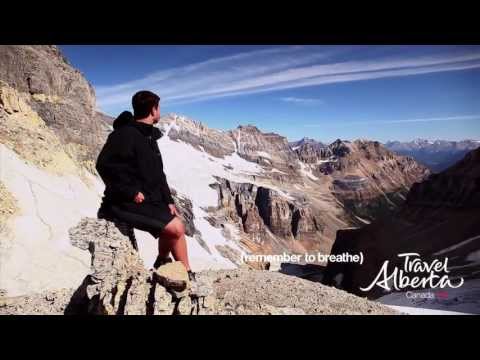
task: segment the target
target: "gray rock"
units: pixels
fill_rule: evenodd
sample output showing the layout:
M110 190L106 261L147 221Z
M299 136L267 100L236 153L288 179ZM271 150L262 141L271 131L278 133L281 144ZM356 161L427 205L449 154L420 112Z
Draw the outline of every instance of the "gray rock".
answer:
M94 172L92 164L105 140L106 134L103 121L96 121L100 118L96 111L96 102L94 89L79 71L71 66L61 52L58 47L51 45L0 45L0 79L19 92L29 95L29 104L58 136L61 141L71 149L70 154L75 157L90 170Z
M276 191L272 189L248 183L238 183L222 178L216 177L217 183L210 186L218 191L218 206L217 210L221 210L229 219L241 224L244 232L251 236L251 241L261 245L273 241L271 234L279 237L279 241L283 241L280 247L288 250L288 240L298 239L310 241L314 246L318 236L322 231L322 227L316 217L313 210L308 204L289 200Z

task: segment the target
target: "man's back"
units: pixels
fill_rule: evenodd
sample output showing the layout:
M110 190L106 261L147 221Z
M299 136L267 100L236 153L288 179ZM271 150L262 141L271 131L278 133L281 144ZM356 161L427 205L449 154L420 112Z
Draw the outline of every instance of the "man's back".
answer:
M161 135L160 131L151 125L137 122L132 119L126 122L123 113L118 119L122 119L121 126L114 126L115 130L110 134L97 160L96 168L106 186L104 201L108 203L132 202L136 194L140 192L144 194L146 202L159 202L174 203L163 170L163 163L157 142Z

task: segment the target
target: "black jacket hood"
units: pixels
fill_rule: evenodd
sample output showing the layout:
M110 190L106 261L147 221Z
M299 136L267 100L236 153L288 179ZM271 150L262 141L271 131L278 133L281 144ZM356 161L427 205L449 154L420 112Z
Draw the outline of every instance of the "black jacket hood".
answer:
M156 126L140 123L135 121L133 114L129 111L124 111L114 120L113 125L113 129L116 130L122 127L127 126L133 126L140 130L143 134L147 136L151 135L154 140L157 140L163 136L163 134Z

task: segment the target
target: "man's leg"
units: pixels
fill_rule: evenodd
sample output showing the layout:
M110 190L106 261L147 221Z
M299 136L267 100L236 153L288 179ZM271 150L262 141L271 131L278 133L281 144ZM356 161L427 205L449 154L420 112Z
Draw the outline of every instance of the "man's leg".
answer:
M160 235L159 242L159 258L166 258L171 251L173 256L176 261L181 261L189 272L190 266L188 258L187 246L186 242L185 233L185 227L182 221L177 216L173 220L168 223Z

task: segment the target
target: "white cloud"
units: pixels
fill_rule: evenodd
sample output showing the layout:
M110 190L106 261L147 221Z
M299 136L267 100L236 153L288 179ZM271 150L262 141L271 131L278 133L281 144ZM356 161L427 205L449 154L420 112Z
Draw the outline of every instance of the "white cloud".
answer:
M362 46L340 47L310 46L287 46L285 47L275 47L216 58L180 67L159 71L133 81L106 87L97 87L96 91L99 104L102 108L122 104L129 104L132 94L138 90L147 89L157 92L162 97L162 103L175 104L186 103L230 96L234 96L328 84L390 77L409 76L430 73L480 68L480 47L476 49L448 51L427 56L398 55L372 59L362 59ZM350 51L352 55L350 61L338 61L338 55ZM295 102L292 97L290 102Z
M314 98L309 98L289 97L284 97L280 99L285 102L290 103L302 105L311 105L324 104L324 101L320 99Z
M395 120L375 121L364 121L342 122L335 122L333 125L343 127L341 126L368 124L391 124L412 123L427 122L448 121L471 120L480 120L480 114L475 115L464 115L445 117L420 118L412 119ZM304 127L325 127L327 124L305 124ZM331 126L333 124L328 124Z

